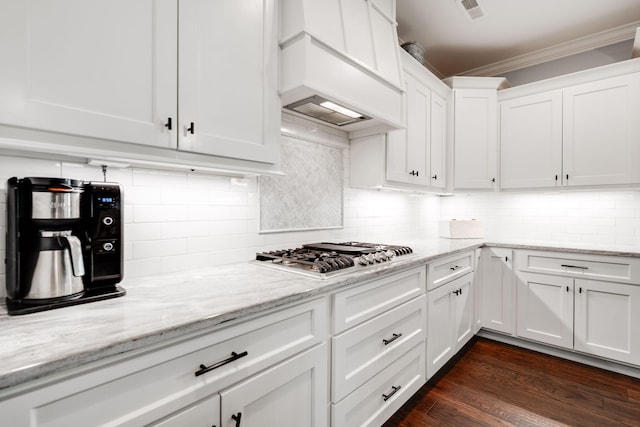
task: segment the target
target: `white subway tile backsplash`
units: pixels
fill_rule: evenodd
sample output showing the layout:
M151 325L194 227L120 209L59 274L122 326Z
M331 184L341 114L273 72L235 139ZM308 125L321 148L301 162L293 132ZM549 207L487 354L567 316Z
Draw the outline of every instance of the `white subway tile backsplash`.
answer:
M231 215L231 207L227 206L205 205L198 205L194 206L189 206L188 211L188 217L189 221L208 221L227 220L233 218Z
M210 267L212 264L212 256L207 253L198 253L200 254L195 254L172 256L162 257L162 273L167 273Z
M133 242L133 259L139 259L163 257L174 255L187 254L187 239L162 239L164 240L144 241L137 241Z
M162 238L162 222L155 223L137 223L129 224L125 223L124 232L124 236L125 240L130 242L144 240L158 240Z
M183 238L203 236L207 234L210 225L206 222L172 222L168 223L166 222L161 224L161 239L168 239Z
M161 187L143 186L132 186L126 187L124 191L124 198L125 204L131 205L154 204L158 204L161 199Z
M192 237L187 239L187 247L188 253L203 253L217 251L222 251L229 247L229 242L233 237L226 235L219 236Z
M455 215L475 217L484 222L487 239L506 240L521 239L569 241L606 244L632 244L637 246L640 242L637 236L640 231L640 191L636 190L610 191L582 191L578 192L515 194L506 193L478 194L456 196L442 199L440 215L445 218Z
M133 185L138 186L142 186L179 187L184 188L187 184L187 172L174 172L154 170L138 169L133 169Z
M143 277L161 273L162 271L162 258L150 258L146 259L134 259L129 261L125 261L124 270L124 276L133 278L134 277Z

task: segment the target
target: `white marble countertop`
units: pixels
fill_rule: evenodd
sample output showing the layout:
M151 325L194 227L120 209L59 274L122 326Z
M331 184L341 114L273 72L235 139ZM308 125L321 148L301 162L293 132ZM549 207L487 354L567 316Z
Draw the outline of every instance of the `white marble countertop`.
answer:
M590 249L574 245L535 244L500 242L485 243L481 240L430 239L403 243L412 247L417 255L350 274L322 280L267 268L248 263L234 264L201 270L126 280L121 285L128 290L125 297L20 316L0 315L0 390L64 370L168 340L182 335L265 310L318 295L322 295L349 285L373 279L385 274L425 264L434 259L477 248L483 245L533 249L562 250L613 255L640 256L640 248L614 249Z

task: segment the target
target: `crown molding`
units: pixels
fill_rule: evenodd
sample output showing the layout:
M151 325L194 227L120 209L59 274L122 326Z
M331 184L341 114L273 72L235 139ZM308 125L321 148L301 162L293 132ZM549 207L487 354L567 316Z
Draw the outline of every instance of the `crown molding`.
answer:
M542 49L484 66L473 69L457 74L463 76L494 76L561 58L595 49L634 38L637 30L640 25L640 20L635 22L598 33Z

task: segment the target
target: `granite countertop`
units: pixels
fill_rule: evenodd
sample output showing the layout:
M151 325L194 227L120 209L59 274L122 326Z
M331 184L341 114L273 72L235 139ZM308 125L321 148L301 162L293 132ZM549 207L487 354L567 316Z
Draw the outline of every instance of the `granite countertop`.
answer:
M585 246L513 242L487 242L475 240L430 239L403 243L412 247L416 255L390 263L323 280L312 278L248 263L233 264L192 271L125 280L121 284L128 290L125 297L20 316L0 315L0 390L48 375L113 356L135 350L229 321L310 297L323 295L346 286L377 278L383 275L423 265L438 258L478 248L482 245L545 250L560 250L584 253L633 256L640 257L640 248L614 249L589 249Z

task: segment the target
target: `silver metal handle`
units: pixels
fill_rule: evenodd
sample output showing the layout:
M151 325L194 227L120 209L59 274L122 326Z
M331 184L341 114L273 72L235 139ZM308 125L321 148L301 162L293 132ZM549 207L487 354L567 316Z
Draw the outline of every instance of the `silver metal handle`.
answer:
M84 276L85 272L82 254L81 243L77 236L70 235L68 236L58 236L61 238L66 239L70 252L71 263L72 265L73 275L77 277Z

